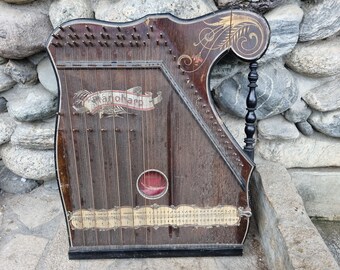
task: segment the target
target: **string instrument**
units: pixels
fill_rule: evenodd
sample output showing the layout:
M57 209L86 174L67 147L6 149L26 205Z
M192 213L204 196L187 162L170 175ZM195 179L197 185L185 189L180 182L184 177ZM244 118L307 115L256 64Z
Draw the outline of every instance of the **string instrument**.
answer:
M84 19L79 19L64 23L49 38L47 46L59 83L59 110L57 114L56 147L56 171L66 219L70 245L69 254L70 259L181 256L241 255L251 213L248 196L248 182L254 166L251 156L252 151L255 116L256 63L251 63L250 90L246 128L247 135L245 151L237 144L222 121L213 101L209 85L209 75L214 64L230 50L243 60L252 61L262 56L268 46L269 28L262 16L249 12L233 10L214 13L193 20L182 20L169 14L150 15L135 21L124 23L114 23Z

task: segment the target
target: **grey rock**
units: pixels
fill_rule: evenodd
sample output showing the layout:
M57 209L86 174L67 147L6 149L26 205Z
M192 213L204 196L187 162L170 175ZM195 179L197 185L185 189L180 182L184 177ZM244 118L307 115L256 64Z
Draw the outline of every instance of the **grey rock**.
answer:
M15 174L5 167L5 168L0 171L0 189L8 193L18 194L22 193L26 193L31 191L38 186L37 182L33 180L23 178Z
M21 228L25 227L20 231L24 231L29 234L42 236L47 239L52 239L55 235L57 228L60 223L60 221L64 219L60 197L58 192L45 189L42 185L27 194L19 194L15 196L7 196L6 204L11 206L11 213L15 215L16 219L16 223L19 223ZM34 269L41 270L47 268L31 267L27 267L27 269ZM17 269L21 269L26 268L17 262ZM31 245L35 245L35 241L27 243L23 246ZM43 261L46 257L39 255L40 261ZM42 246L42 251L47 251ZM13 231L13 235L19 231ZM65 240L65 246L67 249L67 244ZM73 268L67 268L69 269L76 270ZM60 268L58 264L57 269Z
M30 62L36 66L45 58L47 57L47 53L45 52L39 52L39 53L32 55L27 58Z
M56 113L57 109L57 102L56 97L47 91L45 89L41 84L38 84L33 86L28 86L20 85L15 87L10 91L17 94L15 97L11 96L7 103L8 111L13 117L20 121L35 121L40 120L47 119L51 117Z
M17 124L16 123L10 116L8 113L1 113L0 116L0 145L1 145L9 141L15 129Z
M269 161L277 162L282 164L287 168L294 168L301 167L305 168L318 167L332 167L330 166L340 167L340 146L339 139L327 136L318 132L314 132L311 136L301 136L294 140L268 140L262 139L258 141L255 148L257 155Z
M295 139L299 137L299 133L296 127L293 123L286 121L283 116L279 115L275 115L275 116L262 120L258 122L258 129L259 137L270 140L290 140Z
M39 237L32 235L16 234L11 240L5 243L2 251L0 254L0 260L4 262L2 267L5 269L35 269L42 255L45 248L49 241L49 240L43 237ZM18 254L24 254L25 262L25 266L18 264L18 260L9 259L18 256ZM27 243L34 243L34 245L30 245Z
M16 174L24 178L28 179L48 181L49 180L55 179L54 154L54 150L39 150L27 149L16 146L14 146L9 143L0 146L0 153L2 157L4 163L6 167Z
M258 100L256 114L258 119L263 119L286 111L295 102L298 97L298 92L292 76L288 70L284 68L280 61L274 61L262 66L258 69L259 79L257 83L259 87L256 89ZM249 90L247 86L249 83L247 73L242 72L224 81L216 88L215 95L215 99L221 109L243 118L246 114L246 100Z
M25 4L30 3L35 1L37 0L2 0L5 2L13 4Z
M257 165L257 173L254 174L253 189L254 212L261 237L261 242L266 254L266 259L269 265L268 269L311 269L315 270L324 269L339 269L337 263L306 212L303 202L296 189L288 172L281 164L265 162Z
M306 121L301 121L303 122L296 123L296 126L299 131L304 135L307 136L311 136L314 132L314 130L312 126Z
M292 69L297 72L309 76L322 77L335 75L340 73L340 36L331 40L326 40L320 41L313 43L298 43L292 52L285 57L286 64Z
M2 92L8 90L13 87L16 83L11 77L4 73L5 67L5 65L0 65L0 92Z
M330 36L340 31L340 5L339 1L321 0L323 1L310 2L312 1L303 1L301 4L305 14L302 22L300 28L300 41L320 40Z
M5 64L8 60L7 59L0 56L0 65Z
M314 109L323 112L335 110L340 108L340 91L339 80L340 78L336 78L336 79L331 81L312 89L306 93L303 97L303 98L308 105Z
M313 127L315 129L322 133L332 137L336 137L340 138L340 110L335 110L337 111L326 112L322 112L314 111L309 118L308 121Z
M233 54L228 54L225 56L218 62L214 65L211 71L210 80L210 85L211 89L213 89L218 86L221 82L233 76L238 72L244 73L245 74L249 72L249 64L242 61Z
M5 67L4 72L9 76L15 81L19 83L26 84L34 84L36 83L38 79L38 75L35 67L32 63L27 60L9 60Z
M51 4L49 12L50 19L53 26L54 27L56 27L63 23L72 19L81 18L93 18L94 16L90 1L88 0L74 0L70 1L66 0L58 0L60 1L55 1Z
M340 187L340 183L338 179L340 179L340 172L339 168L316 168L308 169L300 168L298 169L290 169L289 172L298 191L304 202L308 215L312 217L316 217L331 220L335 220L340 218L340 198L339 193Z
M300 95L298 96L302 97L307 93L313 89L321 86L333 80L337 79L338 76L322 77L309 77L295 72L291 70L289 70L292 76L293 76Z
M7 110L7 99L3 97L0 97L0 113L8 111Z
M52 180L46 181L44 181L44 188L48 189L49 190L58 190L58 183L56 179Z
M11 140L11 144L20 146L24 148L37 149L53 149L54 147L55 119L51 119L43 122L39 122L23 123L19 124L12 135Z
M12 59L21 59L43 50L45 46L46 41L52 30L52 27L48 17L48 8L51 0L41 0L25 5L13 5L0 1L0 56Z
M120 1L100 0L97 5L95 11L95 18L108 21L122 22L129 21L140 18L151 13L170 13L181 18L194 18L217 10L217 9L212 0L198 0L194 1L180 0L158 1L159 0L131 0L128 2Z
M299 26L303 16L303 12L299 6L291 4L292 5L287 5L281 6L267 13L265 16L270 26L271 32L270 43L268 48L265 54L258 62L265 62L273 58L277 58L287 54L292 51L296 44L298 40L299 34Z
M242 147L243 147L245 143L244 142L245 134L244 130L245 124L245 120L241 118L233 116L233 115L226 113L222 115L221 114L221 118L228 130L234 138L238 144ZM255 134L255 138L256 136L258 134Z
M295 123L299 122L306 121L312 112L312 111L303 100L298 98L294 104L284 113L284 117L289 121Z
M58 86L56 76L53 69L52 64L49 58L45 58L39 63L37 68L39 80L42 85L50 92L57 97L58 93Z
M285 1L283 0L269 0L255 1L233 0L215 0L216 3L217 1L217 6L220 8L235 8L235 7L248 10L256 11L260 13L264 13L272 9L273 9Z

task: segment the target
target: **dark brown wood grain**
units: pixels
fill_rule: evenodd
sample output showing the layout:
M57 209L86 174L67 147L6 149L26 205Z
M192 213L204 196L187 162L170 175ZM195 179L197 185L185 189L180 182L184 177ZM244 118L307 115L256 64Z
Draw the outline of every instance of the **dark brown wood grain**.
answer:
M105 210L127 206L138 207L157 204L166 206L193 205L200 207L210 207L225 205L247 208L249 204L247 196L249 178L255 164L243 153L222 122L216 110L208 87L210 69L217 60L230 50L244 60L253 60L262 56L268 44L269 30L264 19L253 13L241 11L225 11L189 21L183 21L169 15L155 15L125 24L105 23L92 20L76 20L65 24L55 30L48 44L48 50L54 65L59 82L59 109L56 146L58 176L65 212L72 213L78 210ZM163 247L169 245L181 245L242 244L248 227L248 217L242 217L240 226L224 227L162 227L101 229L74 229L69 221L69 236L72 247L86 247L105 246L115 248L124 247ZM111 111L117 107L102 109L97 112L82 112L78 106L79 94L88 95L106 90L124 91L139 86L143 95L150 93L153 98L161 94L162 100L151 110L145 111L127 107L118 113ZM157 170L167 175L169 186L167 193L160 198L151 200L140 195L136 187L136 181L143 172L152 169Z

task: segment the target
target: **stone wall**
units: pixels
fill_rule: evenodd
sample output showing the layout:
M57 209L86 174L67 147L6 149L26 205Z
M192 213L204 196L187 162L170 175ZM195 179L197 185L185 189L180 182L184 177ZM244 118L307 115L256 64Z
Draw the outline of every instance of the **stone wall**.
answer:
M0 155L5 166L0 170L0 188L9 192L24 192L33 189L38 183L55 179L53 146L55 114L57 110L57 86L51 64L45 52L45 43L53 28L65 21L76 18L94 18L111 21L129 21L151 13L169 12L181 18L193 18L227 6L239 6L264 13L271 27L272 33L271 42L267 53L260 61L258 88L258 130L256 152L257 157L281 163L287 168L313 168L335 166L340 166L340 91L338 82L340 75L340 0L289 1L277 0L249 2L245 1L209 0L170 0L166 1L148 0L111 1L107 0L57 0L0 0ZM218 106L225 113L224 118L227 126L242 144L245 105L248 65L228 56L213 68L211 83Z

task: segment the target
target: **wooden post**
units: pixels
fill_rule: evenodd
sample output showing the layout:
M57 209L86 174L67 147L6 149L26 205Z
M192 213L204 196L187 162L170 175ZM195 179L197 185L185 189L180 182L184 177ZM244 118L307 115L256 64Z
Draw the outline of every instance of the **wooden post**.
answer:
M250 71L248 75L249 85L249 92L246 100L247 110L248 111L245 118L246 123L245 124L245 129L246 137L244 140L245 144L244 149L245 153L254 161L254 148L255 140L253 137L255 133L256 129L256 116L255 112L257 103L256 90L257 85L256 83L258 79L257 69L258 65L256 61L250 63L249 67Z

